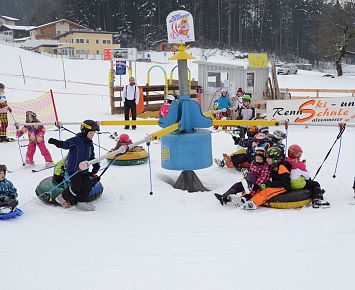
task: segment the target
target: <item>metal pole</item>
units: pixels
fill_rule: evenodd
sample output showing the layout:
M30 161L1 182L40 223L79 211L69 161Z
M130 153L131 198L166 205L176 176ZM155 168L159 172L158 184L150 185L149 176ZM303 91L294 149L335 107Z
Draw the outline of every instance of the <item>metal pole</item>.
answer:
M63 52L61 49L61 56L62 64L63 74L64 78L65 88L67 88L66 77L65 69L63 57Z
M179 84L179 88L180 96L190 96L188 81L188 77L187 60L178 60L178 66Z
M22 73L23 79L25 85L26 85L26 81L24 73L23 66L20 54L19 57Z

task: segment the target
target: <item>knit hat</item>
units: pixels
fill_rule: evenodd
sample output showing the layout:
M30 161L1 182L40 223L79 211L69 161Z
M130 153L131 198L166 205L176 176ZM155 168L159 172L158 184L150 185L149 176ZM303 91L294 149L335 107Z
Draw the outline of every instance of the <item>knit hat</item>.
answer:
M124 133L120 135L119 138L120 141L127 143L131 141L129 135Z
M0 164L0 172L3 171L4 171L5 176L6 174L7 169L6 165L4 165Z
M239 89L238 87L237 94L238 92L243 93L243 89L240 87Z

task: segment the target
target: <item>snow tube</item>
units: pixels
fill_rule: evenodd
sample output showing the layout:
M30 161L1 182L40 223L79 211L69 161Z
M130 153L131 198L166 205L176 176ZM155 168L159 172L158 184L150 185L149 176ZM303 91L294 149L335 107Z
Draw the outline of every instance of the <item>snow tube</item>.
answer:
M129 151L126 153L122 155L118 156L113 159L115 159L112 163L112 165L123 166L138 165L143 164L147 161L149 156L148 152L144 149L142 148L138 148L140 149L136 150L133 147L133 151ZM108 162L112 161L113 157L111 158L107 158Z
M23 214L22 210L21 210L18 208L16 208L16 210L12 212L5 214L0 214L0 220L4 220L16 218L17 216L21 216Z
M264 206L270 207L272 208L283 209L300 208L310 203L311 201L311 194L310 190L306 189L302 189L298 190L295 190L278 195L272 198L265 203L264 202Z
M52 190L54 187L58 185L56 181L50 176L41 181L38 186L37 186L35 191L38 198L46 204L59 205L56 201L55 198L62 193L64 189L65 189L64 184L62 184L53 190ZM86 201L89 202L95 200L101 196L103 191L103 186L100 182L96 182L92 188ZM48 193L51 189L52 191L49 193Z

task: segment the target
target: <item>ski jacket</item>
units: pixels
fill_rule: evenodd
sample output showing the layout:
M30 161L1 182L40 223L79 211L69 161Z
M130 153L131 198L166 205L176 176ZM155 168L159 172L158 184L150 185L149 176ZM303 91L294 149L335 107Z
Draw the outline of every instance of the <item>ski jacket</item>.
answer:
M10 197L15 198L17 197L17 191L15 187L13 186L12 182L11 182L5 178L3 181L0 181L0 198Z
M255 107L251 106L251 105L247 107L248 106L242 105L238 110L238 119L241 120L251 120L255 118Z
M292 168L290 177L291 181L291 189L303 189L306 185L306 180L310 180L310 175L308 171L307 170L305 162L303 162L296 158L286 158L286 161L291 164Z
M83 161L89 161L96 158L95 157L94 149L92 140L87 138L84 133L79 133L74 137L70 138L63 142L62 148L68 150L69 150L66 166L66 169L70 175L71 174L78 170L79 163Z
M23 128L17 131L16 136L18 138L20 137L27 132L29 140L29 143L40 143L44 141L45 128L41 125L37 126L29 126L25 125Z
M274 166L271 167L270 173L270 177L269 181L265 182L265 186L275 188L281 188L282 187L289 191L290 187L290 173L292 166L287 162L283 161L278 164Z
M264 183L268 181L270 177L270 168L268 164L266 162L260 165L254 161L252 162L251 162L248 175L250 174L254 174L258 177L257 178L255 182L256 185L259 186Z
M0 95L0 114L4 114L8 112L9 111L10 111L9 107L7 103L7 100L5 95Z
M218 100L218 107L219 111L221 109L227 109L231 107L231 105L230 100L228 96L221 96Z

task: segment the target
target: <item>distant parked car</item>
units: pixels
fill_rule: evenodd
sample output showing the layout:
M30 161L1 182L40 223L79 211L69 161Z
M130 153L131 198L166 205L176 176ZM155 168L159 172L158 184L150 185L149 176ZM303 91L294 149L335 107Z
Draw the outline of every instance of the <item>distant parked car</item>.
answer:
M298 69L297 66L293 65L289 65L285 64L285 65L280 66L277 71L277 74L287 74L285 75L293 74L297 74Z

